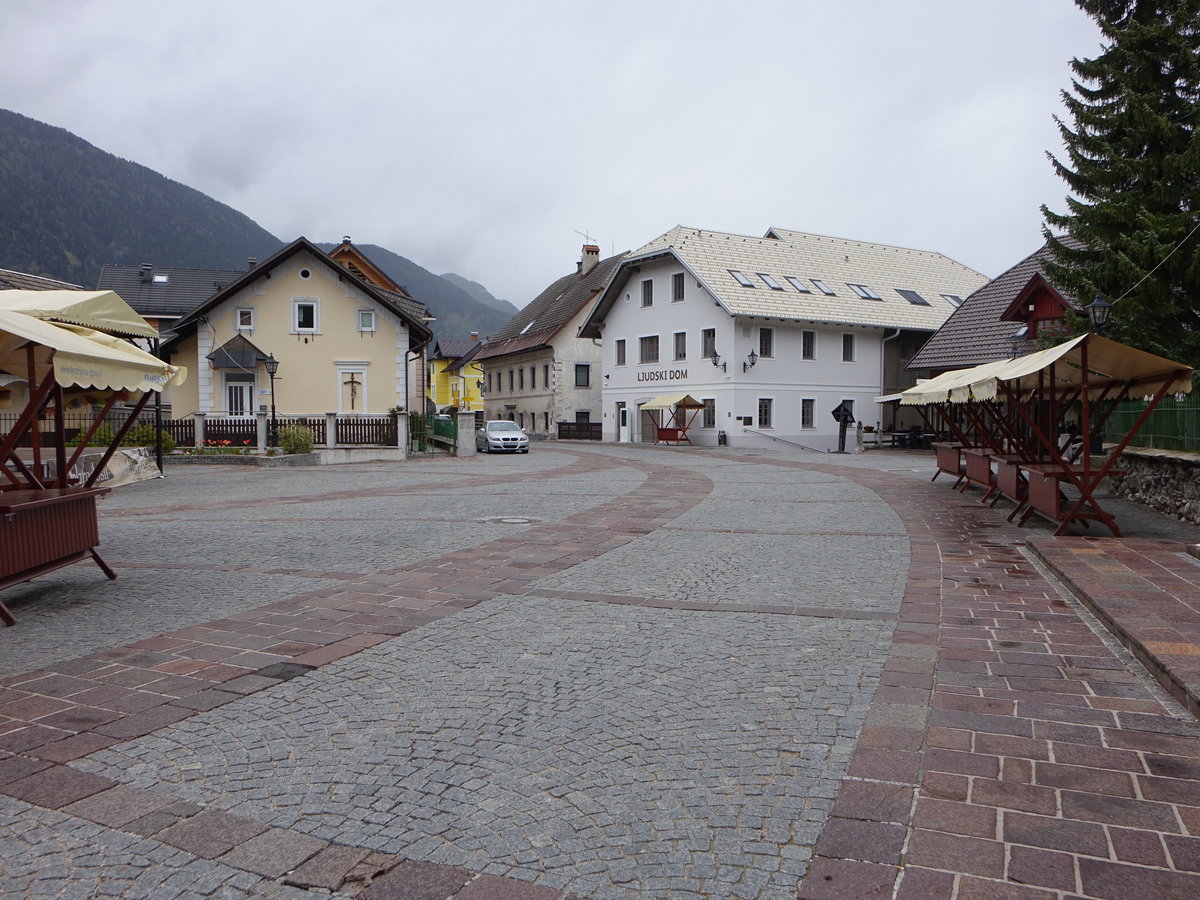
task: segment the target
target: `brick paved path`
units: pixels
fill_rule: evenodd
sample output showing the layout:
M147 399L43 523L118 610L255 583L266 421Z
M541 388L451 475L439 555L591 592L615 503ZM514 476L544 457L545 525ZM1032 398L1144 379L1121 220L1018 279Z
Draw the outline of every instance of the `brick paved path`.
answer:
M881 455L830 466L823 457L558 446L523 456L302 472L203 472L125 491L103 510L102 537L122 576L111 588L80 566L6 594L21 623L0 641L0 779L0 889L16 896L308 896L325 889L380 897L733 896L1197 897L1200 880L1200 746L1196 727L1088 627L1017 545L1030 536L1002 516L917 474L870 469L881 459L920 470L921 458Z

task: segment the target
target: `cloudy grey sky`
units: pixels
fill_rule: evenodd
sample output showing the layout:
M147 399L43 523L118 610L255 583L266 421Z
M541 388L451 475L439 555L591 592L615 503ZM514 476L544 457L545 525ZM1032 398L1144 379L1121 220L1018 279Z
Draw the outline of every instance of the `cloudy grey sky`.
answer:
M457 271L521 306L553 279L573 268L586 231L605 251L635 248L677 224L759 235L772 226L937 251L992 276L1040 246L1040 202L1061 210L1065 190L1043 154L1061 145L1051 116L1062 111L1059 91L1070 85L1069 58L1096 55L1100 32L1070 0L639 0L507 0L312 2L308 0L1 0L0 106L67 129L99 147L189 185L245 213L281 239L353 240L385 246L436 272Z

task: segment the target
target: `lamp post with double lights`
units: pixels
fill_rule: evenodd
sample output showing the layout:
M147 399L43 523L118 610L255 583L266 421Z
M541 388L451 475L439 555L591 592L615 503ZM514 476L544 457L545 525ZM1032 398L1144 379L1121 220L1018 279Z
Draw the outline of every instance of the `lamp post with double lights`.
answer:
M278 432L276 414L275 378L279 368L279 362L271 353L263 363L270 380L271 406L270 439L269 444L273 448L278 447Z

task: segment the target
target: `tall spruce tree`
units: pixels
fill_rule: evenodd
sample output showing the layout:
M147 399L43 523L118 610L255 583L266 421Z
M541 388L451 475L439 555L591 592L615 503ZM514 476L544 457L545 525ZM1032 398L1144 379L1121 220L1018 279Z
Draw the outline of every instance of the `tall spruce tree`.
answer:
M1046 263L1047 274L1060 289L1086 305L1098 291L1115 303L1107 336L1192 365L1200 365L1200 159L1200 0L1076 0L1077 5L1097 22L1105 40L1098 57L1072 60L1073 90L1061 92L1071 122L1055 117L1066 148L1065 162L1046 154L1070 190L1064 214L1042 207L1052 260ZM1080 243L1059 241L1054 235L1072 234Z

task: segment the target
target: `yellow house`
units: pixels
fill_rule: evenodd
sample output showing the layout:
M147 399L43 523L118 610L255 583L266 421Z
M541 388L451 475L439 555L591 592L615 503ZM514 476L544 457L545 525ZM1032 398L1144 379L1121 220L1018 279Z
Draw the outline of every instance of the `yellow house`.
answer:
M429 399L437 411L452 406L462 411L481 411L485 408L482 397L483 371L475 357L482 346L477 332L472 332L470 340L438 339L429 353Z
M424 306L402 291L373 284L302 237L248 271L173 324L175 334L162 348L167 359L197 374L169 395L175 418L199 411L218 416L249 417L274 405L281 416L312 415L333 412L343 415L382 414L395 407L407 407L418 392L413 390L413 373L421 373L423 349L431 338ZM272 381L266 363L272 359L279 365Z

